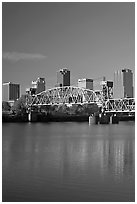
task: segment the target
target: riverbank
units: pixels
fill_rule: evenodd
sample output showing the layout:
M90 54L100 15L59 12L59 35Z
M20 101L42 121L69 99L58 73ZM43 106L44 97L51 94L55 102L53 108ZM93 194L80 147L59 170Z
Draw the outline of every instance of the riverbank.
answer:
M39 115L41 114L37 115L37 118L35 122L65 122L70 121L81 122L88 121L89 116L85 115L67 115L69 116L63 115L65 116L60 115L56 116L58 115ZM2 118L2 122L29 122L28 118L28 114L24 115L15 115L9 114L7 115L3 115Z
M47 114L49 115L43 114L37 114L37 118L35 122L67 122L71 121L78 122L84 122L89 121L89 115L64 115L66 114L59 115L55 115ZM28 116L27 112L26 114L18 114L20 115L8 113L3 113L2 116L2 122L29 122ZM128 116L126 115L122 115L120 116L119 117L119 121L135 121L135 115Z

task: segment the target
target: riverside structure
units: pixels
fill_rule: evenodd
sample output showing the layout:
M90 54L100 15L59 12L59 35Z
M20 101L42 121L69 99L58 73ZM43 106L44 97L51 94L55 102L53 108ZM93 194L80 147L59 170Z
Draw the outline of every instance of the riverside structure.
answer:
M101 123L109 123L109 118L111 115L116 117L117 115L117 118L119 114L124 113L130 114L131 113L135 113L135 100L134 98L114 99L105 99L103 93L102 96L99 101L97 95L96 97L96 92L92 91L94 90L85 89L78 87L68 86L64 86L66 87L57 87L45 91L33 96L27 96L26 101L27 107L29 107L30 115L32 115L32 121L33 120L36 120L36 117L35 117L37 113L33 111L33 107L47 106L52 105L50 106L57 105L61 105L66 104L67 106L71 106L74 104L82 104L80 105L87 104L95 104L99 107L100 111L96 111L101 114ZM108 120L106 120L106 117L108 117ZM116 121L117 123L117 120L113 120ZM31 119L29 116L30 120L31 120Z

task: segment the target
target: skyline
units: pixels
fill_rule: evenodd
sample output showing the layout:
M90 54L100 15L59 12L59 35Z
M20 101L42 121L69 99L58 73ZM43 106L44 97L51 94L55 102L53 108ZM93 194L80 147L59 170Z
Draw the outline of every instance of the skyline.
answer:
M127 3L129 2L102 2L77 3L67 2L56 3L52 2L36 3L5 3L2 4L2 37L2 48L3 54L2 67L2 82L8 81L21 84L21 93L25 94L25 89L31 85L31 81L35 80L39 77L44 77L46 80L46 87L49 88L54 87L57 81L56 76L57 71L61 68L67 67L71 73L71 84L76 84L79 78L96 78L106 76L107 80L113 80L113 75L116 70L127 68L135 72L135 5L133 2Z

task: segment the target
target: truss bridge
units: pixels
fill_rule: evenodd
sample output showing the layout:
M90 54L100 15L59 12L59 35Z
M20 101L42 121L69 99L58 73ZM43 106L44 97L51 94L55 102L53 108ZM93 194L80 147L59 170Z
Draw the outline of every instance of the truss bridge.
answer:
M135 110L135 99L133 98L125 98L121 99L109 99L103 103L103 107L105 110L105 112L113 113L120 112L132 113L133 112L134 114Z
M66 86L62 87L55 87L51 89L46 90L36 95L27 95L26 99L26 103L27 107L36 106L46 105L44 106L52 105L56 105L65 104L69 105L74 104L83 104L87 103L88 104L95 103L100 107L102 107L105 111L106 112L114 113L117 112L126 112L130 113L131 112L135 112L135 99L133 98L113 99L104 99L103 94L101 91L100 94L99 94L92 90L82 88L78 87L70 86Z
M27 96L27 100L26 101L27 105L31 106L34 105L47 105L64 104L71 104L78 103L76 104L90 103L94 103L98 100L95 99L97 98L95 93L93 90L85 89L78 87L70 86L67 86L63 87L57 87L50 89L47 90L40 93L36 95L31 96Z

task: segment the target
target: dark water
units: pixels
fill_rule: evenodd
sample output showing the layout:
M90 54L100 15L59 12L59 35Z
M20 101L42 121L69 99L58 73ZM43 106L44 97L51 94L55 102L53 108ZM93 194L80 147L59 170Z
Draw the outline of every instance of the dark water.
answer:
M117 125L93 125L89 126L88 123L74 123L37 123L33 124L29 123L17 124L8 123L3 124L3 186L2 190L3 196L3 201L22 201L26 202L33 201L51 201L55 202L68 201L78 202L95 201L99 202L104 201L112 202L113 201L134 201L135 181L135 132L135 122L121 122Z

